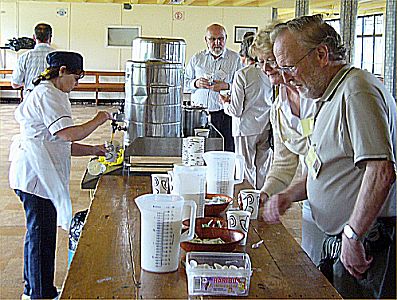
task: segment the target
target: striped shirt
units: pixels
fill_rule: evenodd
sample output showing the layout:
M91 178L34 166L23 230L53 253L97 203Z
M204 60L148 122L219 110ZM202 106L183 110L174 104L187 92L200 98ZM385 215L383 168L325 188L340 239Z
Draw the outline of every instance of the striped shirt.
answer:
M24 94L28 90L32 90L34 86L32 80L36 77L47 68L46 55L50 52L55 50L46 43L40 43L36 44L35 48L22 54L19 58L16 66L13 72L12 77L12 82L15 84L24 86Z

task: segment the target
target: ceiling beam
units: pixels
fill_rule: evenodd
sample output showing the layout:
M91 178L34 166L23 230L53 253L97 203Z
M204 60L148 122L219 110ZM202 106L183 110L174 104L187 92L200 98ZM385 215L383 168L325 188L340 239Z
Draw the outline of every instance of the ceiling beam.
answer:
M226 0L208 0L208 6L214 6L218 5Z
M294 8L295 2L296 1L289 1L271 0L258 0L258 6L261 7L267 7L284 8L289 7Z
M157 4L161 5L162 4L166 4L164 3L169 2L169 0L157 0Z
M244 6L253 2L256 2L256 0L235 0L237 1L233 1L233 6Z

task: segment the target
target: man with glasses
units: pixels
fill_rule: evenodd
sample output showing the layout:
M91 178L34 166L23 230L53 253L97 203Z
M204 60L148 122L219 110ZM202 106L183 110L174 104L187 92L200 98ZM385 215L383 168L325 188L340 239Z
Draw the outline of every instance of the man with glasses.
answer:
M285 80L296 87L301 97L312 98L316 103L310 147L305 159L308 171L305 179L269 199L265 205L265 220L276 223L292 202L308 197L314 219L319 228L326 234L324 242L320 267L344 298L396 298L396 242L395 238L396 212L395 156L396 146L396 102L379 80L368 72L353 67L345 63L345 49L341 43L341 38L330 25L326 24L319 15L301 17L275 27L272 33L275 57Z
M234 151L234 144L232 134L232 122L231 117L225 114L223 110L223 106L219 101L219 92L222 90L229 90L233 81L234 73L238 70L243 67L238 53L226 48L227 35L224 26L217 24L212 24L207 27L205 38L207 49L199 52L192 56L185 70L185 92L190 92L193 105L205 106L210 112L212 124L220 131L224 138L224 147L226 151Z
M38 76L41 72L45 70L47 66L46 55L50 52L55 50L50 46L52 37L52 27L48 24L40 23L35 26L33 38L36 43L35 48L31 50L26 52L19 57L16 67L13 72L12 76L12 80L11 84L14 89L24 86L24 97L26 97L26 93L32 90L34 86L32 82L34 78Z

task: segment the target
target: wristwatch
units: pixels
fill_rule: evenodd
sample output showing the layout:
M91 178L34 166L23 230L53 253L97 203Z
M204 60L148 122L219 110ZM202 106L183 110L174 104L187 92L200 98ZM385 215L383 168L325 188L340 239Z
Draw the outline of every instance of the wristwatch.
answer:
M363 241L363 238L359 237L354 231L349 224L346 224L344 227L343 232L348 239L352 239L358 241Z

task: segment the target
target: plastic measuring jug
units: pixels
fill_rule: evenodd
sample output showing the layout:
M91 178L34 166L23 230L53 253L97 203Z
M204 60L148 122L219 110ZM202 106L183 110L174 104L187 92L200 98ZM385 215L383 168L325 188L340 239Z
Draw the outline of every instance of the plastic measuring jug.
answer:
M193 200L197 205L197 217L204 217L205 195L206 174L207 166L187 166L179 164L174 164L173 173L173 187L172 194L180 195L186 200ZM189 218L189 212L186 206L183 211L183 219Z
M177 270L179 264L180 242L193 239L194 234L196 210L196 205L194 201L185 201L182 196L162 194L146 194L136 198L135 201L141 213L141 268L147 271L158 273L172 272ZM182 211L185 204L191 207L190 216L191 225L188 232L181 234L182 226Z
M232 152L222 151L210 151L204 153L203 156L207 166L207 193L218 194L224 194L233 197L234 185L242 182L244 177L244 160L243 156L236 154Z

